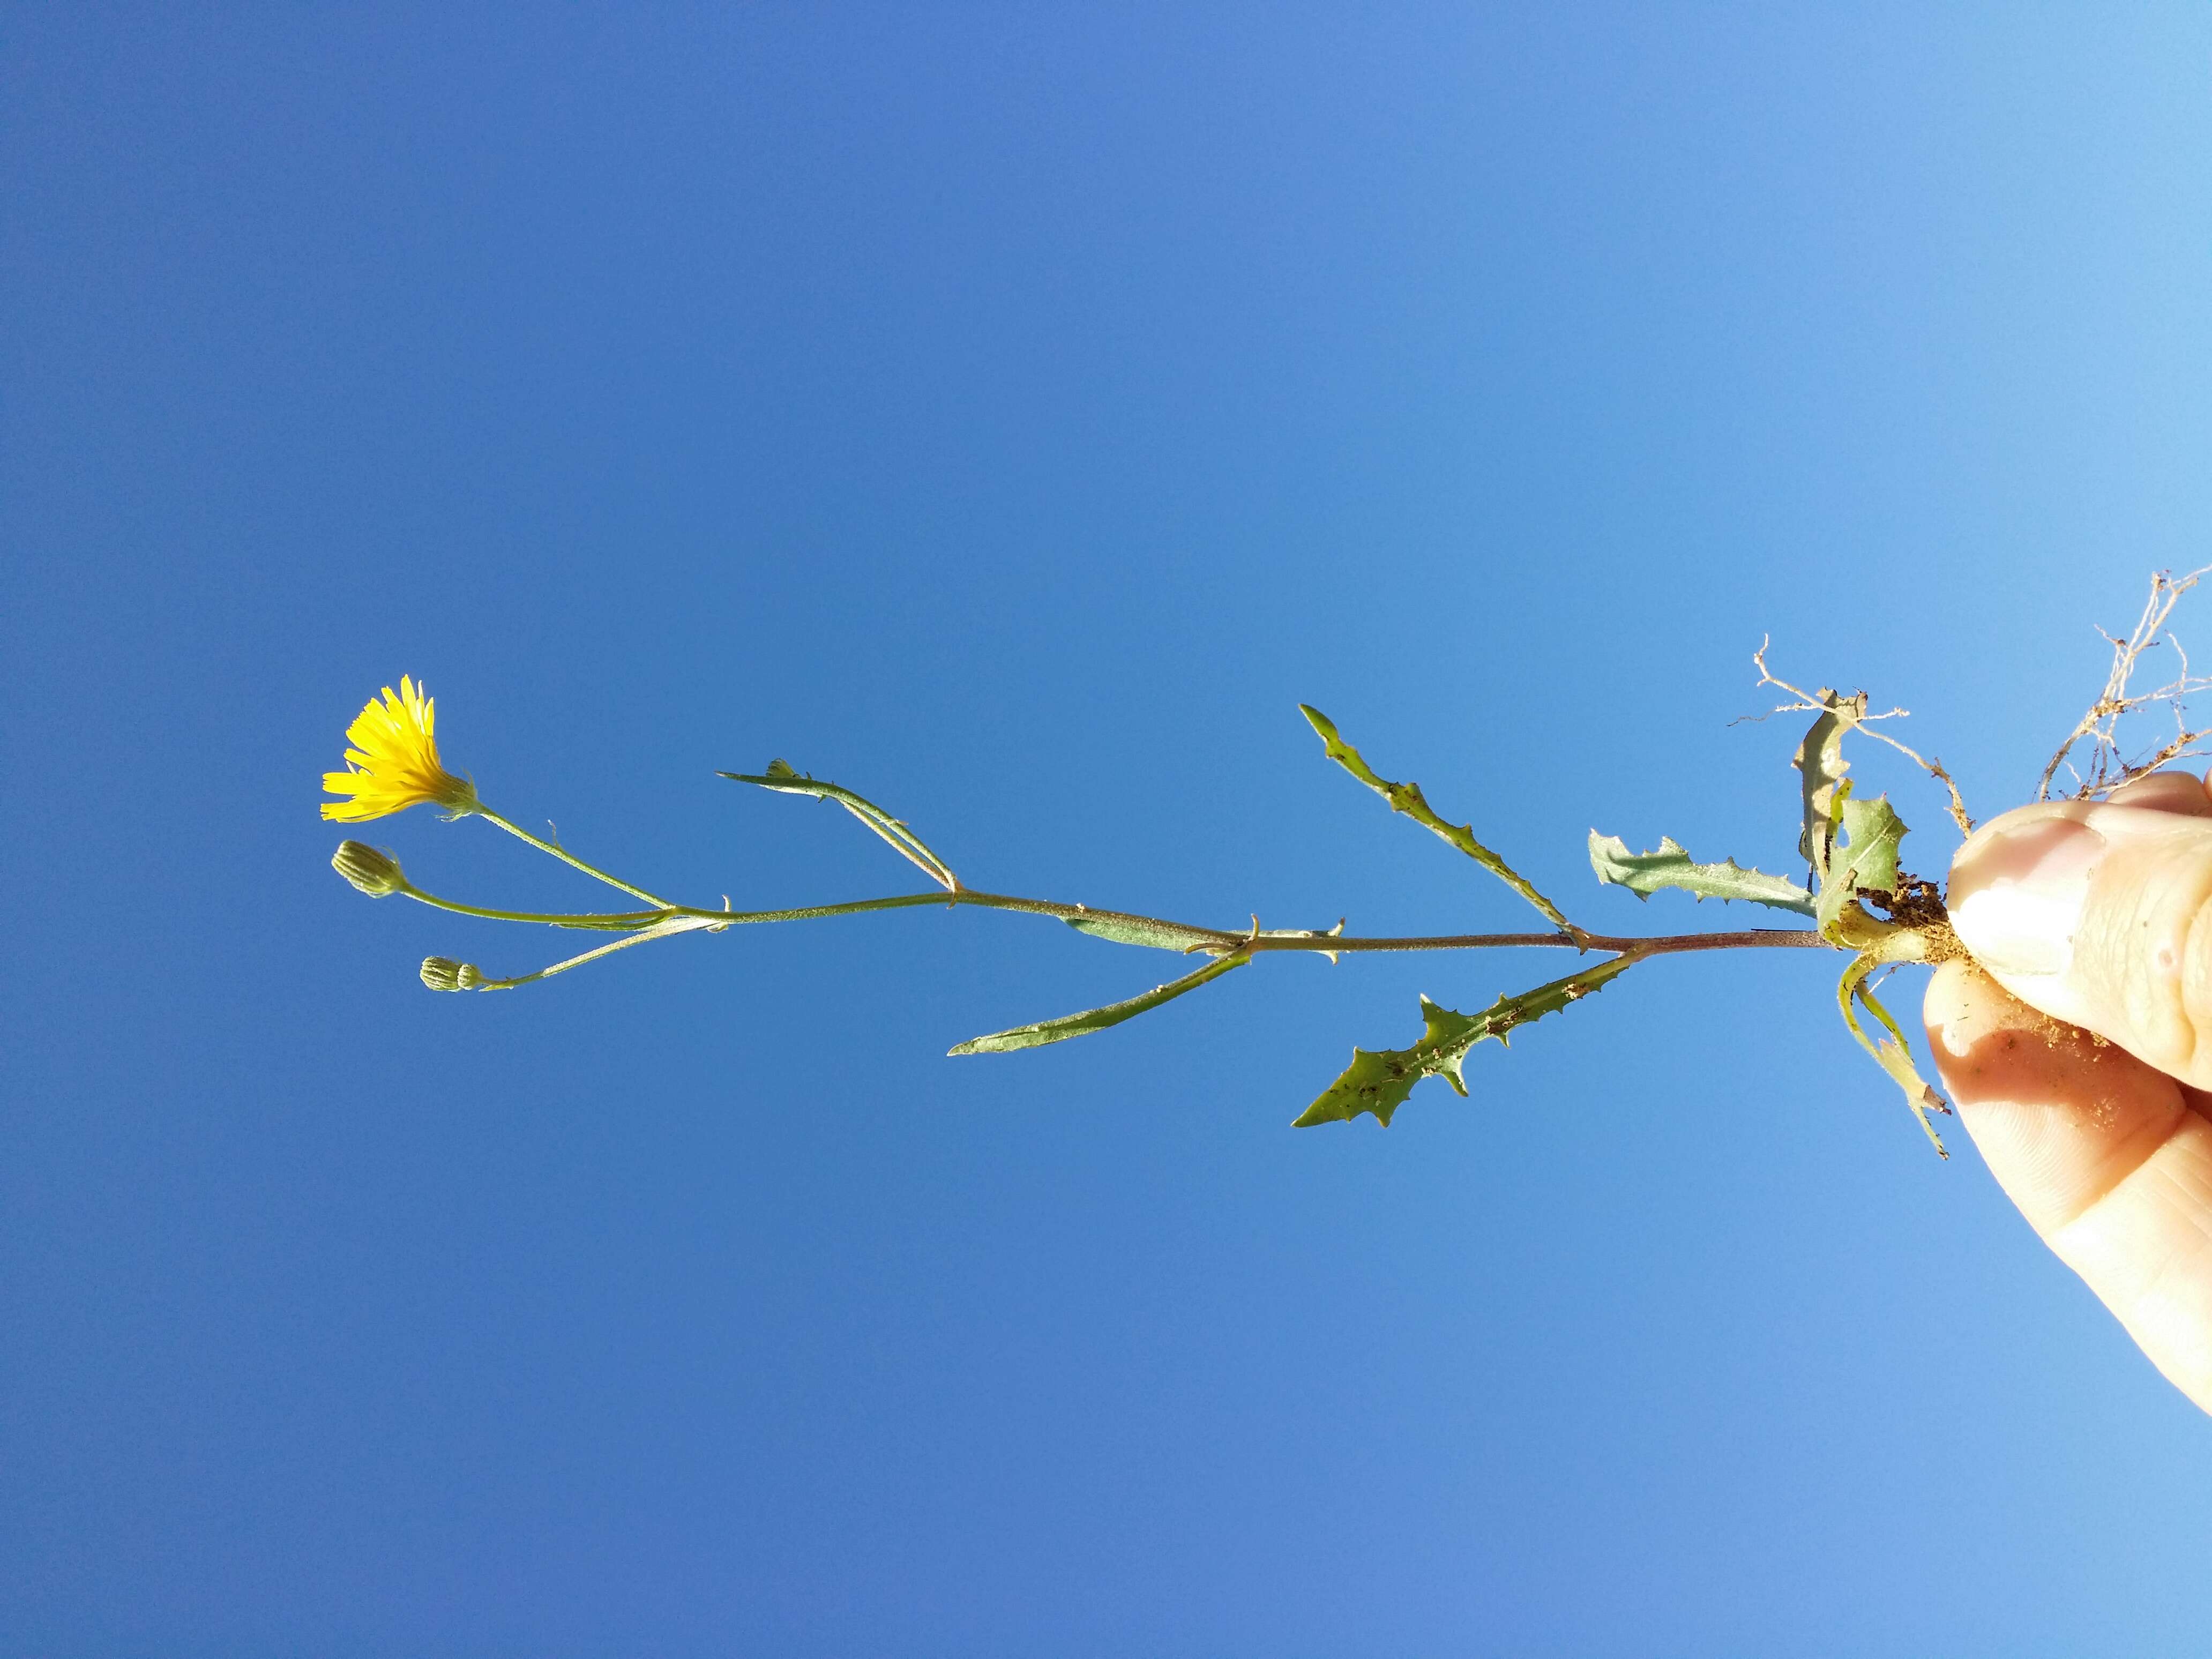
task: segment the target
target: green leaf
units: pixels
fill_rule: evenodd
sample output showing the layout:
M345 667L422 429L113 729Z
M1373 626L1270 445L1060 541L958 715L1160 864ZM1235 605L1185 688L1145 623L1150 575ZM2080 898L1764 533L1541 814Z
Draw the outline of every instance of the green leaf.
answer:
M1818 695L1824 709L1809 728L1791 764L1800 770L1802 813L1800 853L1819 878L1826 879L1829 849L1834 833L1834 801L1836 787L1850 768L1842 753L1843 736L1859 723L1868 709L1864 691L1845 697L1824 687Z
M1907 829L1883 795L1866 801L1850 795L1847 784L1842 786L1838 817L1843 836L1829 848L1827 873L1816 906L1816 921L1826 932L1844 915L1844 907L1863 892L1894 892L1899 881L1899 848Z
M1222 957L1189 975L1134 998L1081 1012L980 1036L958 1044L947 1052L951 1056L1012 1051L1066 1040L1118 1024L1182 995L1248 962L1249 955L1240 952Z
M1588 847L1593 868L1601 881L1626 887L1644 899L1660 889L1673 888L1688 891L1698 899L1744 900L1810 916L1815 913L1813 896L1789 878L1740 867L1731 860L1717 864L1697 864L1672 837L1663 838L1656 852L1632 853L1620 837L1601 836L1592 830Z
M836 801L948 890L957 890L961 885L948 866L902 823L878 806L841 786L805 776L780 757L771 761L763 775L743 775L722 770L718 775L780 793L808 796Z
M1376 774L1355 749L1342 738L1335 725L1314 707L1300 704L1301 712L1324 741L1326 753L1359 781L1382 795L1395 812L1404 813L1471 858L1515 890L1562 932L1571 932L1571 927L1559 909L1496 854L1474 839L1470 826L1450 824L1429 806L1418 784L1391 782Z
M1063 918L1068 926L1083 933L1116 943L1187 953L1198 948L1224 949L1239 942L1248 936L1121 913L1087 910L1082 915ZM1341 920L1331 929L1265 929L1252 938L1328 939L1340 933L1345 924ZM1314 953L1337 959L1335 951L1320 951Z
M1220 946L1226 937L1217 931L1197 929L1170 922L1118 913L1101 911L1064 919L1068 926L1085 934L1116 943L1183 952L1200 946Z
M1396 1109L1406 1101L1416 1082L1431 1073L1431 1068L1419 1062L1417 1050L1369 1051L1355 1047L1353 1063L1296 1120L1292 1127L1312 1127L1328 1121L1351 1121L1362 1113L1371 1113L1387 1128ZM1425 1017L1432 1006L1423 1000Z
M1856 890L1894 892L1899 879L1899 848L1907 829L1883 795L1867 801L1852 796L1841 804L1841 820L1848 851L1850 878Z
M1310 1127L1329 1121L1349 1121L1364 1113L1372 1114L1386 1128L1418 1081L1427 1076L1443 1077L1462 1097L1467 1094L1462 1072L1464 1060L1475 1043L1492 1037L1504 1044L1510 1030L1579 1001L1633 965L1636 959L1624 954L1516 996L1501 996L1497 1003L1474 1016L1464 1015L1421 999L1425 1036L1407 1050L1355 1052L1353 1063L1294 1121L1294 1127Z
M1931 1121L1930 1113L1950 1114L1945 1100L1918 1074L1901 1026L1864 983L1877 963L1873 956L1862 953L1846 969L1838 985L1838 1002L1844 1022L1855 1038L1898 1086L1938 1155L1948 1160L1948 1152ZM1872 1037L1863 1027L1852 1010L1855 1000L1866 1006L1887 1029L1887 1036Z

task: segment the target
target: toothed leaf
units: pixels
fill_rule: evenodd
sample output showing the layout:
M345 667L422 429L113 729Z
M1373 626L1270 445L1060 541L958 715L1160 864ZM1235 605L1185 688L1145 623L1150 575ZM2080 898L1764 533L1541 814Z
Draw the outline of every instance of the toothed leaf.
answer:
M1740 867L1731 860L1717 864L1697 864L1672 837L1665 837L1655 852L1632 853L1619 836L1601 836L1593 830L1589 835L1589 851L1592 866L1601 881L1624 886L1644 899L1656 890L1671 888L1687 891L1701 901L1707 897L1751 902L1810 916L1815 913L1813 895L1789 878Z
M1311 1127L1326 1121L1354 1120L1360 1113L1371 1113L1387 1128L1396 1109L1408 1097L1413 1086L1429 1071L1416 1062L1413 1051L1369 1051L1355 1048L1353 1063L1296 1120L1292 1127Z
M1838 812L1843 836L1829 850L1827 875L1819 897L1815 918L1825 931L1844 914L1844 906L1863 891L1894 892L1899 881L1899 848L1907 830L1883 795L1865 801L1846 794Z
M1364 784L1382 796L1395 812L1404 813L1471 858L1515 890L1564 933L1571 927L1559 908L1496 854L1475 839L1469 825L1453 825L1438 816L1426 801L1418 784L1391 782L1376 775L1355 749L1342 738L1335 725L1318 710L1302 703L1299 709L1324 742L1326 754Z
M1802 813L1800 854L1821 879L1826 877L1829 848L1834 836L1834 799L1836 787L1850 768L1842 753L1843 737L1864 717L1868 702L1863 691L1846 697L1824 688L1819 695L1824 708L1808 732L1791 764L1800 770Z
M1854 887L1861 890L1893 891L1897 886L1899 846L1907 830L1884 794L1867 801L1854 797L1843 802L1840 818L1847 842L1850 878Z
M1406 1051L1370 1051L1356 1048L1352 1063L1294 1122L1294 1127L1310 1127L1329 1121L1350 1121L1363 1113L1374 1115L1386 1128L1416 1084L1425 1076L1443 1077L1462 1097L1467 1093L1462 1068L1474 1043L1493 1037L1504 1044L1510 1031L1588 996L1633 964L1630 957L1618 957L1515 996L1501 996L1496 1004L1475 1015L1463 1015L1421 998L1425 1036Z

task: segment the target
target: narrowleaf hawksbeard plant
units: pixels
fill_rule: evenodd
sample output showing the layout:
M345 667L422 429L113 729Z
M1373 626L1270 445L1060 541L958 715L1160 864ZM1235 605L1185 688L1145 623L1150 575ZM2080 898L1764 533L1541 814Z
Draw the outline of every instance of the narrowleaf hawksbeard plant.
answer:
M951 1055L999 1053L1058 1042L1125 1023L1265 956L1290 951L1325 955L1553 947L1598 960L1468 1014L1421 999L1422 1035L1404 1049L1354 1050L1352 1062L1294 1121L1303 1127L1371 1115L1386 1127L1419 1080L1436 1076L1465 1097L1464 1063L1475 1045L1574 1005L1644 963L1666 956L1738 949L1832 950L1845 955L1837 1000L1849 1033L1893 1081L1939 1155L1944 1151L1932 1119L1949 1109L1917 1073L1902 1027L1876 995L1878 977L1899 964L1934 963L1964 955L1937 886L1899 864L1906 827L1885 795L1859 798L1843 750L1846 738L1872 738L1902 755L1946 790L1948 812L1963 835L1974 826L1948 772L1879 728L1905 710L1871 713L1866 694L1802 690L1768 673L1764 645L1753 659L1760 682L1790 696L1774 711L1814 716L1790 763L1798 771L1803 881L1724 861L1700 863L1669 836L1640 854L1619 837L1589 832L1588 853L1596 878L1645 898L1663 888L1790 913L1805 925L1632 938L1583 928L1465 826L1441 817L1417 784L1383 778L1318 709L1300 706L1330 759L1404 816L1498 878L1542 918L1540 931L1372 938L1330 928L1219 927L972 889L902 820L854 792L772 760L762 773L719 775L764 790L835 802L929 878L927 890L775 910L713 909L674 903L592 865L485 806L473 783L445 769L434 738L434 704L410 677L372 699L347 730L346 769L325 774L325 819L356 823L430 804L451 820L480 817L645 906L609 912L528 913L466 904L417 888L391 853L348 839L333 855L333 868L358 890L377 898L398 894L457 915L617 936L582 953L512 978L487 975L477 965L436 955L422 962L420 979L434 991L505 990L547 978L611 953L678 934L925 906L975 907L1039 915L1105 942L1203 959L1194 969L1124 1000L975 1037L951 1048ZM2100 796L2197 749L2209 732L2187 729L2182 701L2207 684L2187 672L2152 692L2130 694L2130 679L2148 652L2172 642L2164 630L2175 602L2205 573L2155 575L2142 618L2126 638L2107 636L2114 658L2105 689L2045 769L2041 795L2085 744L2087 763L2074 771L2080 797ZM2118 744L2120 721L2156 704L2172 708L2175 736L2129 761Z

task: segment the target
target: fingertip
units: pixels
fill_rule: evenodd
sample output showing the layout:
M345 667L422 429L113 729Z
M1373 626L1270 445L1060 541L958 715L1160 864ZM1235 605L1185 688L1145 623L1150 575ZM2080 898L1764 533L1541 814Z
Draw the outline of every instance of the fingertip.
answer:
M1954 855L1948 902L1954 926L1976 958L1999 975L2047 975L2063 971L2069 956L2072 938L2092 878L2107 847L2105 837L2089 820L2094 809L2075 801L2021 808L1984 826Z
M2189 1109L2178 1083L2118 1047L2030 1007L1971 963L1956 960L1941 966L1932 977L1923 1006L1931 1053L1958 1113L1995 1176L2039 1233L2047 1238L2074 1219L2172 1135Z
M1947 899L1953 927L1970 954L2013 995L2059 1020L2098 1032L2166 1072L2200 1086L2212 1086L2212 811L2176 809L2204 795L2204 783L2190 775L2162 774L2139 780L2127 800L2045 802L2007 814L1978 830L1955 857Z
M2191 817L2212 817L2212 788L2205 779L2190 772L2154 772L2114 791L2107 799L2106 805L2121 805Z
M1960 1060L1968 1053L1976 1034L2002 1016L2002 1003L2011 1000L1990 977L1966 958L1940 963L1932 975L1923 997L1923 1021L1930 1048L1941 1066L1946 1059Z

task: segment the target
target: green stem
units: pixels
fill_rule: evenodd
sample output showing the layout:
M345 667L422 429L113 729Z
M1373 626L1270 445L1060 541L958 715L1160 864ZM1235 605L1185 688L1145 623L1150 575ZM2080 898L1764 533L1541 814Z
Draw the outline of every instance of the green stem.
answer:
M410 883L398 890L418 902L452 913L481 918L573 929L625 932L652 928L675 920L720 927L738 924L811 919L951 902L951 895L939 891L826 905L752 912L725 911L665 904L653 910L626 913L527 913L468 905L425 892Z
M474 988L484 991L507 989L556 975L588 962L641 944L678 933L698 931L698 925L653 927L531 973L505 979L483 979Z
M535 836L489 809L478 805L471 815L480 817L582 872L662 908L671 908L667 901L580 860L558 845Z
M711 927L833 917L932 905L984 908L1090 923L1143 925L1194 939L1192 949L1212 951L1397 952L1503 948L1559 948L1645 956L1741 948L1836 948L1815 930L1759 929L1668 936L1619 937L1577 931L1385 937L1365 937L1322 933L1271 933L1218 929L1087 907L964 889L900 895L838 903L741 912L665 904L653 910L626 913L526 913L468 905L424 892L410 884L400 890L410 897L453 914L574 929L625 932L654 929L677 921Z
M665 917L662 911L594 915L580 914L525 913L465 904L427 893L410 883L397 890L405 896L444 911L484 919L536 924L575 929L628 932L651 927Z

